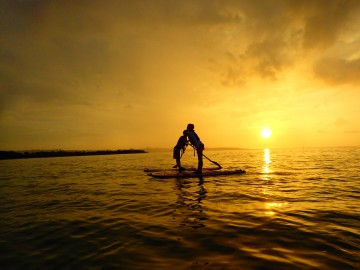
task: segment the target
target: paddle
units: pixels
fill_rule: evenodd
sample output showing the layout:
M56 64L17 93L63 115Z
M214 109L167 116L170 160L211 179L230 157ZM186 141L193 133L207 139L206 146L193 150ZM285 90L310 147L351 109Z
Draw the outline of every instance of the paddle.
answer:
M216 165L221 169L222 167L220 164L214 161L213 161L207 157L203 154L202 153L203 157L204 157L208 160Z
M220 164L214 161L213 161L203 154L201 155L204 157L209 161L215 164L216 165L221 169L222 167ZM191 144L190 145L196 150L196 147Z

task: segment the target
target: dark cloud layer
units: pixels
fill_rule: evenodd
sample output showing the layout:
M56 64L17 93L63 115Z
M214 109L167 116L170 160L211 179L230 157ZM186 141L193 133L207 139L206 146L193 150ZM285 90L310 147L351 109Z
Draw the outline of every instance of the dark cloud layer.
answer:
M225 73L230 77L225 80L230 86L235 81L243 82L249 75L249 70L262 77L276 79L277 75L285 68L295 65L310 53L316 51L320 62L327 61L322 57L326 58L326 50L330 49L342 40L344 33L353 31L357 28L353 25L359 15L360 5L359 1L264 1L247 1L238 5L247 19L243 22L246 26L246 36L251 38L249 43L244 51L232 52L233 55L239 55L230 65L229 72ZM247 72L234 72L239 65L245 65ZM323 77L322 79L331 81L332 77ZM319 65L315 63L314 68L318 69ZM234 78L234 74L242 78ZM341 59L346 62L346 59Z
M2 8L0 29L3 34L1 46L1 61L2 91L12 92L5 96L24 95L29 92L35 96L48 96L43 89L48 88L47 81L56 86L63 82L74 86L84 80L91 80L92 76L100 77L111 72L111 69L118 68L124 79L134 77L136 81L141 81L143 64L147 59L145 53L155 55L167 46L175 46L170 39L178 34L184 42L191 42L194 50L200 50L205 44L209 49L207 58L214 58L221 65L214 68L221 74L227 74L222 79L225 85L233 85L233 81L243 81L249 75L275 79L278 73L299 59L294 56L294 51L301 49L329 48L337 41L342 32L347 29L359 10L360 3L355 0L343 1L298 1L294 0L284 1L109 1L11 1L3 1L1 3ZM228 63L224 62L226 54L232 54L235 61ZM182 52L182 47L177 47L176 52L184 56L195 57ZM226 38L230 43L225 43L219 38ZM350 69L351 65L337 65ZM236 43L246 44L237 48ZM55 90L50 92L60 91L61 85ZM301 52L295 56L301 57Z

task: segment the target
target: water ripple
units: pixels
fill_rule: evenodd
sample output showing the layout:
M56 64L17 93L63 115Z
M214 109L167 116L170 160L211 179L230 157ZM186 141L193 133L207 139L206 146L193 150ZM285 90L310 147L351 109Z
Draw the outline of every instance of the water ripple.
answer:
M264 161L264 150L214 151L209 154L226 168L238 168L241 161L248 172L240 176L179 180L152 180L143 173L143 168L159 166L172 167L171 153L153 153L142 155L25 160L0 162L0 215L0 245L2 269L214 269L360 269L360 216L357 211L360 194L358 157L352 156L358 149L336 149L270 150L270 162ZM184 160L184 164L192 162L190 158Z

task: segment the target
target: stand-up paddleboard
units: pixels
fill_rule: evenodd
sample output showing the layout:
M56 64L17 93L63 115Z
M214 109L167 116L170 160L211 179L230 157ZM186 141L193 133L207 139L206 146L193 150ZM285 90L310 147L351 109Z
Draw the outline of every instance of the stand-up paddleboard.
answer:
M146 168L145 170L144 168L144 172L152 173L153 172L167 172L171 171L176 172L174 171L178 172L178 170L177 168L165 169L156 168L150 169ZM210 171L219 170L222 168L220 167L212 167L208 168L202 168L203 172L206 171ZM184 172L195 172L197 168L185 168Z
M203 171L202 174L198 174L193 172L186 172L186 171L174 173L175 172L153 172L147 174L150 176L156 178L164 179L171 178L192 178L207 177L216 176L235 175L242 174L246 172L247 171L241 170L213 170L211 171Z

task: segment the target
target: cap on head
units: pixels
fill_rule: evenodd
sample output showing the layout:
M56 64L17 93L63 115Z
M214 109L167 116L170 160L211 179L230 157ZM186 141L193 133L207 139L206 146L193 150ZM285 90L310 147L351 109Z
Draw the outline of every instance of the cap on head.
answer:
M187 126L187 130L193 130L194 128L194 124L188 124Z

